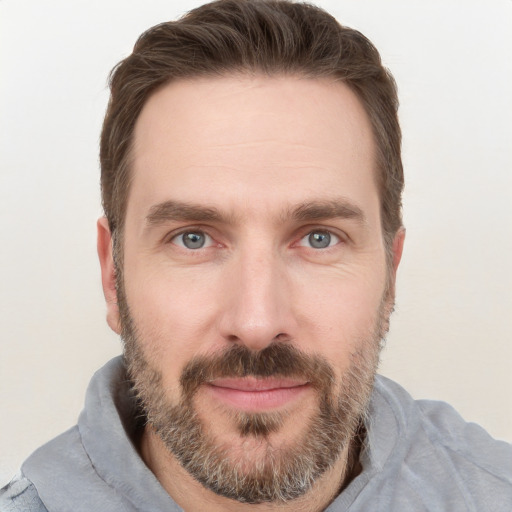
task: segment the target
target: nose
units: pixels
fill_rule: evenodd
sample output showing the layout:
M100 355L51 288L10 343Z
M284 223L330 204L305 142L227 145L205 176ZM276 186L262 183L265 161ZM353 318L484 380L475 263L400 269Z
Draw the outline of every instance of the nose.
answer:
M292 311L292 300L285 265L280 259L278 255L264 253L260 250L260 254L241 255L230 267L225 278L225 291L220 324L221 334L225 340L243 345L252 350L262 350L272 342L289 340L294 337L295 323Z

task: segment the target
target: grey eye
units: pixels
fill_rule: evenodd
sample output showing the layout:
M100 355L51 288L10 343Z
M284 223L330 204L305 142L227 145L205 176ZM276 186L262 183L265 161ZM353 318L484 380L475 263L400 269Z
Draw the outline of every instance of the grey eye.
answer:
M200 231L193 231L187 232L181 234L176 237L174 242L178 245L184 247L188 249L198 249L202 248L211 241L209 236L204 233Z
M308 239L309 245L313 248L321 249L329 247L331 243L331 235L329 232L321 231L316 231L318 232L313 232L308 235Z

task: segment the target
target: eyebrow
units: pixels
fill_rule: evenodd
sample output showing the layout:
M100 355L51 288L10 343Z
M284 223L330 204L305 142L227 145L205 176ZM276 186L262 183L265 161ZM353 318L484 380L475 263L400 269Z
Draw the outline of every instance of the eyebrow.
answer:
M155 205L151 207L146 218L146 224L149 226L156 226L171 221L219 222L226 220L224 215L221 214L217 208L176 201L170 200Z
M235 223L235 215L222 213L215 207L173 200L169 200L152 206L145 220L148 227L152 227L173 221ZM310 221L339 218L346 219L352 219L362 224L366 224L366 218L361 208L342 198L337 199L305 202L285 211L280 220L284 222L291 219L297 221Z
M356 220L359 223L364 224L367 222L364 213L361 208L343 198L338 199L306 202L293 209L290 216L294 219L300 221L304 221L339 218Z

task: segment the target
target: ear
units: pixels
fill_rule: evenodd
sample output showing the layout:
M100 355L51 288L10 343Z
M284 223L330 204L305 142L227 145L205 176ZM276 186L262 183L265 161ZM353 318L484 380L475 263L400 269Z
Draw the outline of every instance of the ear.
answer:
M113 257L113 249L112 238L106 217L101 217L97 223L97 248L101 269L102 285L107 307L107 322L111 329L119 335L121 330L120 318L117 298L115 269Z
M394 236L391 248L392 257L391 262L388 262L386 289L386 297L389 301L390 306L393 307L396 287L396 278L397 270L401 260L405 237L405 228L401 227Z
M399 264L401 260L405 238L406 231L404 227L401 227L395 235L392 246L392 251L393 259L392 263L393 269L393 278L395 278Z

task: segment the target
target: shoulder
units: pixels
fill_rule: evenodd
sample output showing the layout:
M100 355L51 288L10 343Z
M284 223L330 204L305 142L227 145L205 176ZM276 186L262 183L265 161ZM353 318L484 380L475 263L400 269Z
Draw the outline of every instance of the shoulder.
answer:
M41 500L35 487L21 472L11 480L11 482L0 490L0 512L48 512L46 508Z
M403 432L409 436L411 441L420 439L472 464L479 466L482 470L491 472L507 480L512 484L512 445L504 441L494 439L486 430L476 423L468 422L449 404L441 401L427 400L415 400L398 383L379 375L376 382L376 391L393 411L393 415Z
M432 497L429 501L434 501L443 495L446 503L457 501L464 504L465 510L492 511L512 510L512 445L494 439L479 425L465 421L449 404L440 401L422 400L414 400L402 387L390 380L379 376L376 385L376 391L391 410L396 421L398 439L393 451L401 453L396 459L396 471L400 476L401 486Z
M452 463L454 467L466 470L478 471L481 477L493 478L501 481L506 484L512 489L512 445L506 442L495 439L480 426L476 423L466 422L452 406L443 402L424 400L420 400L416 402L421 419L421 424L426 436L433 445L437 446Z

